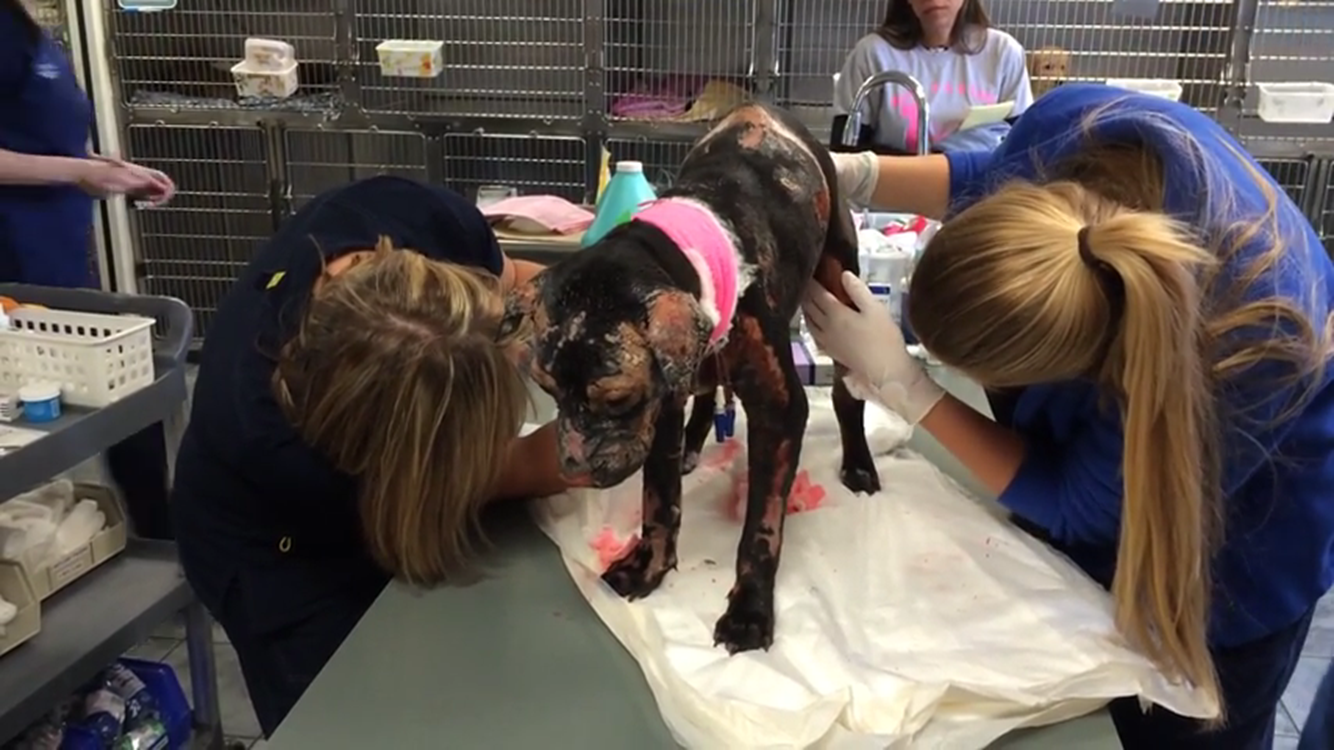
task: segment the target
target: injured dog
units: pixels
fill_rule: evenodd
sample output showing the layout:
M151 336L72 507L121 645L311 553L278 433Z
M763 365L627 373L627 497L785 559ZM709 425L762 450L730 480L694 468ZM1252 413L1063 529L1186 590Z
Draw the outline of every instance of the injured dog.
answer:
M562 469L568 479L583 486L610 487L643 468L643 529L636 547L607 569L602 578L620 595L633 599L651 594L676 564L683 469L691 469L712 422L714 389L723 386L737 395L746 413L749 482L736 565L736 580L713 636L732 653L769 647L773 640L775 579L780 556L787 499L798 467L809 406L791 354L790 326L806 284L813 277L849 305L839 277L844 270L857 271L857 244L848 209L839 197L831 156L799 122L782 112L755 103L735 108L691 148L673 187L599 242L550 267L510 297L504 328L526 327L524 369L557 403ZM854 492L878 492L879 481L864 431L863 404L847 392L840 369L832 397L842 439L842 481ZM686 441L684 409L694 394L694 428ZM683 468L683 450L695 455Z

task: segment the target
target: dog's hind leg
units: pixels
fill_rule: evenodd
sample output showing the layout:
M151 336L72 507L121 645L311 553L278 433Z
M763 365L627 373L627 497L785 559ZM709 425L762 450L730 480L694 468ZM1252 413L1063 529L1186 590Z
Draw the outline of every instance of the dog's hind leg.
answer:
M832 401L839 428L843 453L840 476L844 485L854 492L876 493L880 488L880 481L866 437L864 421L864 404L850 393L844 380L848 370L842 364L836 363ZM818 264L815 279L845 305L853 306L842 284L841 276L844 271L859 273L858 246L850 214L831 189L831 203L835 208L830 216L828 233L824 249ZM882 342L866 342L866 346L877 346Z
M667 573L677 565L677 543L681 521L681 469L684 408L684 398L672 397L663 402L656 420L654 437L643 470L643 512L641 536L635 547L608 567L602 578L618 594L631 600L647 596L659 586Z
M727 611L716 623L714 639L731 653L770 647L774 638L774 588L780 559L787 502L797 470L808 413L808 403L793 360L788 335L788 320L775 318L764 324L752 316L740 316L728 347L738 347L733 384L747 416L748 458L748 485L743 526L737 554L735 583L729 594Z

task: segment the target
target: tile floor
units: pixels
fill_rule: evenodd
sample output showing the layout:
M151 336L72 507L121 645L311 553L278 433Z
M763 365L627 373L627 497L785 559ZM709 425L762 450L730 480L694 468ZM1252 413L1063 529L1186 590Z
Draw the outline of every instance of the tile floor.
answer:
M1282 702L1274 750L1296 750L1299 729L1305 720L1317 686L1334 657L1334 594L1325 597L1318 609L1301 659ZM238 746L256 750L262 750L265 746L244 685L236 656L221 629L215 626L214 639L219 682L222 721L230 749ZM129 654L138 658L168 662L176 671L183 686L189 686L189 671L182 623L169 623Z

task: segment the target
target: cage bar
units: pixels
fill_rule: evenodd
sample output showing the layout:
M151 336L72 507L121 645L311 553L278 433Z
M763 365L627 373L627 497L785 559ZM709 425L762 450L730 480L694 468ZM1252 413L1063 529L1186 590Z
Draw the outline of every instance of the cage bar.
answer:
M584 110L583 1L575 0L356 0L355 36L364 109L369 112L394 114L578 119ZM382 74L375 46L388 39L443 41L443 72L435 78L386 77Z
M693 144L689 142L660 142L643 139L609 139L605 145L612 157L613 162L626 160L643 162L644 168L644 175L657 191L661 191L673 185L679 168Z
M676 0L672 2L646 2L642 0L607 0L604 39L608 115L617 120L692 122L702 123L712 120L750 96L756 0Z
M122 11L113 0L106 0L113 63L125 102L131 106L209 109L227 109L237 107L237 92L230 69L244 58L244 42L249 36L276 39L292 44L299 63L300 88L296 97L283 101L247 103L250 107L288 109L328 108L338 89L336 62L336 23L331 0L190 0L169 11L148 13Z
M311 131L289 131L285 134L288 188L293 210L298 209L316 195L356 180L378 175L390 174L423 181L428 178L426 138L418 133Z
M136 212L141 289L147 293L169 295L183 299L196 313L196 336L203 337L219 300L259 247L271 234L274 227L266 173L267 153L263 133L256 129L197 128L138 126L128 128L127 148L129 157L141 164L170 173L179 190L170 205Z
M585 170L587 141L579 138L568 138L471 134L449 134L444 139L444 173L446 185L470 199L474 199L478 188L484 185L512 186L521 195L544 194L559 196L576 203L583 200L585 192Z
M1334 3L1329 0L1259 0L1256 26L1252 39L1252 56L1246 110L1247 114L1254 114L1258 105L1257 88L1252 84L1270 82L1317 82L1334 83ZM1326 137L1334 139L1334 132L1325 125Z

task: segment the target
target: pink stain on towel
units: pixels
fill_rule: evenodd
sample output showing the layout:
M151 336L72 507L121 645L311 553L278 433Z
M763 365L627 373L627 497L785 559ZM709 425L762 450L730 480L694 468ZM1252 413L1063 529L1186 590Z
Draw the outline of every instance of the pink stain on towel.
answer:
M792 514L819 509L827 497L825 489L820 485L811 482L807 470L800 470L794 479L787 505L787 514ZM731 495L726 500L725 514L732 520L739 523L743 520L748 486L748 477L744 472L735 477Z
M730 471L735 461L744 451L743 445L737 439L729 438L720 446L716 450L708 451L702 456L699 468L709 470L719 470Z
M615 531L609 526L604 526L600 533L589 542L591 549L597 553L601 571L607 570L611 564L622 557L635 547L639 539L638 534L632 534L624 540L618 539Z

